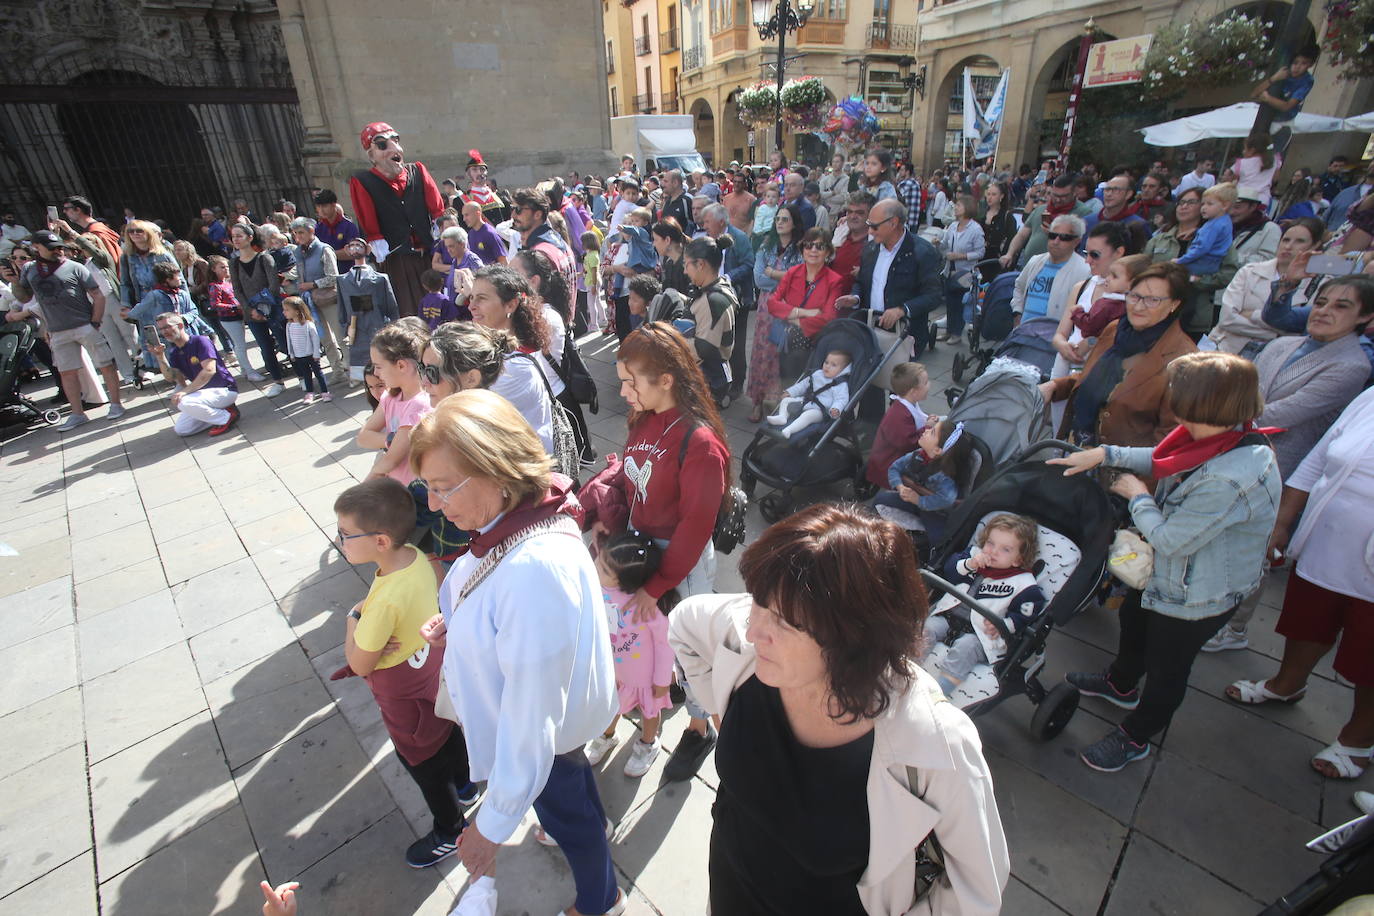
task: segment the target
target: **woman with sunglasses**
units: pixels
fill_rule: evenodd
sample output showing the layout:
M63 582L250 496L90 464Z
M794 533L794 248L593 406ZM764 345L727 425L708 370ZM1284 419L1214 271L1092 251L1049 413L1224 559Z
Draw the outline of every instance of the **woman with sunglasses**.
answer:
M1058 435L1083 445L1155 446L1179 423L1168 401L1167 366L1179 356L1196 351L1196 345L1180 326L1178 318L1191 292L1187 269L1168 263L1152 265L1136 276L1126 297L1126 316L1105 328L1082 370L1045 383L1040 387L1048 402L1069 401Z
M779 361L781 375L790 378L804 371L810 353L814 347L813 339L823 327L837 316L836 301L844 292L847 283L839 274L827 266L834 253L829 232L817 227L806 231L801 243L802 262L789 269L768 301L768 309L774 323L784 322L786 339L785 352Z
M766 411L771 413L782 396L779 363L780 354L771 332L773 321L768 302L787 272L801 262L802 215L799 205L789 204L778 209L771 231L757 247L755 257L754 283L757 294L757 310L748 370L746 393L753 405L749 418L754 423L761 422Z
M158 263L166 263L178 266L172 251L163 242L161 231L153 222L134 218L124 225L123 240L118 269L120 301L124 309L133 309L159 284L153 274L153 266ZM142 345L143 361L146 367L157 367L157 362L145 342L141 341Z

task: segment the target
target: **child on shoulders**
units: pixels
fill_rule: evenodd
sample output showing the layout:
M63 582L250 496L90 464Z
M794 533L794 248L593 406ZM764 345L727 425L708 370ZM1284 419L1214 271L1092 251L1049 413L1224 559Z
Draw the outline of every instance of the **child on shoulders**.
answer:
M878 427L866 469L866 476L869 482L880 489L889 485L888 470L899 457L911 453L919 447L920 434L930 420L919 404L929 394L930 382L928 370L921 363L903 362L892 368L890 383L892 392L892 401Z
M822 367L787 389L786 396L779 403L776 412L765 419L771 426L783 426L779 433L786 439L827 417L837 419L849 400L849 389L846 381L851 365L851 355L839 349L827 353Z
M960 591L1003 619L1012 633L1020 631L1044 609L1046 601L1031 569L1038 557L1038 527L1033 520L1006 512L989 519L978 537L978 549L955 556L946 564L945 575L950 582L963 587ZM924 626L927 645L933 647L942 642L947 648L934 664L934 673L945 695L951 695L979 664L993 664L1005 656L1008 647L993 622L969 610L954 595L946 595L932 608ZM927 659L935 654L928 650Z

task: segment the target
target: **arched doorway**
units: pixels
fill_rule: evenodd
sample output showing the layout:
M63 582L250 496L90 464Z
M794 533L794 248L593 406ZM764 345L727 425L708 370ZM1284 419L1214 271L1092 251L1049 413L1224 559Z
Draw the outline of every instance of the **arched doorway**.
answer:
M178 228L187 215L223 198L201 127L189 106L159 98L166 88L151 78L127 71L101 70L84 73L69 81L68 86L97 96L101 89L119 88L111 100L68 101L57 106L57 117L89 197L107 212L118 213L128 206L141 215L169 220Z
M997 61L984 55L971 55L960 60L946 71L933 98L930 129L927 138L925 168L930 169L943 167L947 161L962 162L966 142L962 138L964 103L964 87L963 76L965 68L971 69L975 95L983 106L989 101L1000 76L1001 66Z
M732 160L747 161L749 156L748 129L740 120L737 99L743 87L732 90L726 97L719 123L721 141L720 162L722 166ZM755 141L757 145L760 141L756 134Z
M708 101L703 98L699 98L693 102L689 112L692 117L697 149L708 162L713 162L716 148L715 143L716 126L713 111Z

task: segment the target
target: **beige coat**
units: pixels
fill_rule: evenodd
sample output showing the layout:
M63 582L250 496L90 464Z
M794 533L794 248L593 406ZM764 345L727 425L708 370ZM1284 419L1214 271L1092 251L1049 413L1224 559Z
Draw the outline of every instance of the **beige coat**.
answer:
M917 668L916 677L875 722L873 751L867 786L870 827L870 858L857 890L869 916L994 916L1001 910L1002 892L1009 874L1009 856L989 773L977 731L967 716L944 699L931 677ZM755 673L755 652L744 636L753 599L746 595L701 595L680 603L670 617L669 640L701 705L711 713L724 712L731 694ZM933 830L944 853L946 873L923 899L915 901L915 850Z

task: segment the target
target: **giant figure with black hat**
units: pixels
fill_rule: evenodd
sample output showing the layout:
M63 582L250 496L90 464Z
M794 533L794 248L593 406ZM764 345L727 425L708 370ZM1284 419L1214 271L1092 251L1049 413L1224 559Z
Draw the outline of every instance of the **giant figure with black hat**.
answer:
M439 190L425 166L420 162L407 163L397 132L388 124L375 121L361 131L361 142L371 165L370 169L354 173L349 184L353 212L377 262L378 269L389 277L402 316L418 315L420 299L426 294L419 278L429 266L432 242L431 223L445 209Z

